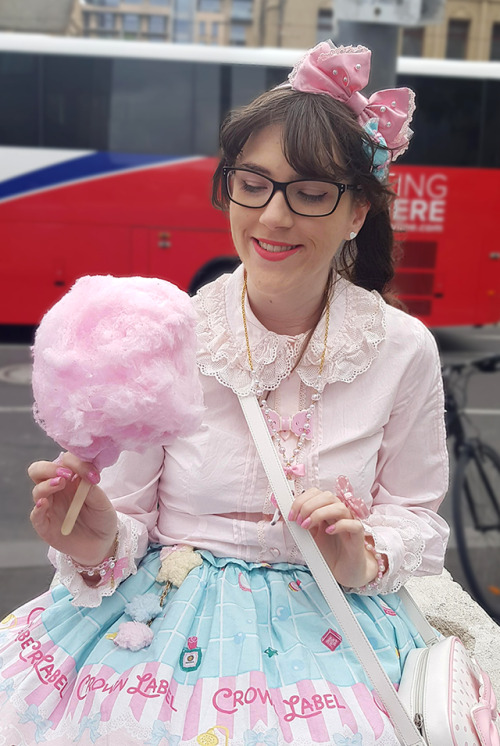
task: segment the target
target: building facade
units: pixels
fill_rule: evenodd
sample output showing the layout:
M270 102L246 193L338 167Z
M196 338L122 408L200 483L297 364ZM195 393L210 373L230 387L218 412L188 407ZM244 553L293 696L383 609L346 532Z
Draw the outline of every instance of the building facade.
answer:
M500 0L447 0L443 22L423 27L416 27L401 30L400 53L405 55L455 59L478 60L500 60Z
M279 46L297 48L308 48L318 41L333 36L333 0L237 0L85 0L81 3L82 25L82 35L94 38L116 38L160 41L259 46Z
M70 0L50 0L52 15L65 14L67 25L66 30L47 29L47 12L41 17L36 11L38 0L31 0L21 7L16 31L28 30L100 38L131 39L159 42L177 42L211 44L309 48L321 40L332 38L341 43L336 34L334 7L335 0L73 0L73 11L69 17ZM403 55L472 60L500 60L500 0L446 0L444 19L440 23L400 29L399 53ZM0 28L14 30L15 19L10 1L0 0ZM6 18L2 26L2 7Z

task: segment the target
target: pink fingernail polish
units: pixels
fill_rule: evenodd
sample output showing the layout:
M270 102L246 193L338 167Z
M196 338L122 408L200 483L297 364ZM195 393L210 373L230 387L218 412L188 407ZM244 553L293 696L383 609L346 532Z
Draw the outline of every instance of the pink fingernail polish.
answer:
M37 502L36 505L37 508L40 508L41 507L43 503L43 499L40 498Z
M55 477L50 480L50 485L53 486L57 486L61 483L62 477Z
M86 479L95 485L99 483L100 481L100 475L96 472L92 471L87 473Z
M293 521L295 520L295 513L292 508L292 511L291 509L288 516L288 520Z
M301 526L303 529L307 529L311 525L311 521L312 522L310 517L308 517L302 522Z
M71 470L63 467L59 467L56 471L57 476L58 476L62 477L66 479L70 479L72 477L73 473Z
M336 524L332 524L325 529L325 533L330 534L332 534L336 529Z

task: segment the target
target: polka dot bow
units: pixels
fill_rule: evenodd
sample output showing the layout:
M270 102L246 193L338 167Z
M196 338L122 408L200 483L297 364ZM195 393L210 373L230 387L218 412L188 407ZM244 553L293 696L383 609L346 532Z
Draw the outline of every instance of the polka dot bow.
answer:
M376 122L377 131L383 138L391 152L391 160L394 160L407 149L412 132L409 126L415 108L413 91L405 87L381 90L367 98L359 92L368 84L370 71L371 53L365 46L347 47L335 47L332 42L325 41L308 51L295 67L289 76L289 84L294 90L313 93L323 93L343 102L354 111L360 124L365 127L370 122Z

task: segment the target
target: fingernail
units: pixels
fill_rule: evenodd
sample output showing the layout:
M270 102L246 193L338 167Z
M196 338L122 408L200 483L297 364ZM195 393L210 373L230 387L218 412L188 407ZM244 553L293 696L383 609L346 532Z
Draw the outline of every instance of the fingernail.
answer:
M50 485L53 486L57 486L61 483L62 477L55 477L50 480Z
M56 471L57 475L66 479L70 479L73 475L73 472L69 469L63 467L59 467Z
M294 511L293 509L289 511L288 520L293 521L294 521L296 516Z
M100 481L100 476L97 472L91 471L87 473L86 479L95 485L99 483Z
M41 498L37 501L36 506L38 508L40 508L41 507L43 503L43 499Z
M325 533L330 534L332 534L336 529L336 524L332 524L325 529Z
M311 524L311 522L312 522L310 517L308 517L302 522L301 526L303 529L307 529Z

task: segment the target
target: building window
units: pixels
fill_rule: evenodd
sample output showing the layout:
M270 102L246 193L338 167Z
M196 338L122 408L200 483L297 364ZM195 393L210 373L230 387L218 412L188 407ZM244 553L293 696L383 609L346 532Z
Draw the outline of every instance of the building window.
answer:
M123 19L123 30L126 35L137 35L140 29L140 25L139 16L136 14L124 14Z
M230 29L230 44L235 45L242 46L246 44L246 25L241 23L232 23Z
M91 28L93 24L92 25L93 16L94 14L86 12L84 12L83 15L83 19L84 31L87 33Z
M198 11L202 12L219 13L221 12L221 0L198 0Z
M98 25L99 29L107 31L114 31L114 15L111 13L100 13L98 16Z
M176 12L178 16L185 18L191 18L194 11L193 0L176 0Z
M251 21L253 17L253 0L233 0L232 9L231 15L233 19L247 21Z
M188 43L192 41L192 26L191 21L177 18L174 25L174 41L182 43Z
M495 61L500 61L500 23L494 23L492 27L491 45L490 56L490 60Z
M156 35L165 36L166 32L166 20L165 16L150 15L148 19L149 29L149 35Z
M199 22L198 31L198 37L200 42L205 43L206 41L206 33L207 35L206 23L205 21L201 21Z
M403 28L402 49L401 54L404 56L421 57L423 53L424 31L424 27L409 27Z
M120 2L120 0L86 0L85 4L90 5L103 7L118 7Z
M466 59L470 22L469 20L455 19L450 19L448 23L448 29L446 53L446 58L451 59Z
M320 9L318 13L317 22L317 28L316 39L317 43L331 38L333 30L333 10L329 9Z
M213 22L211 28L211 37L212 43L217 43L219 38L219 34L220 24L217 22Z

